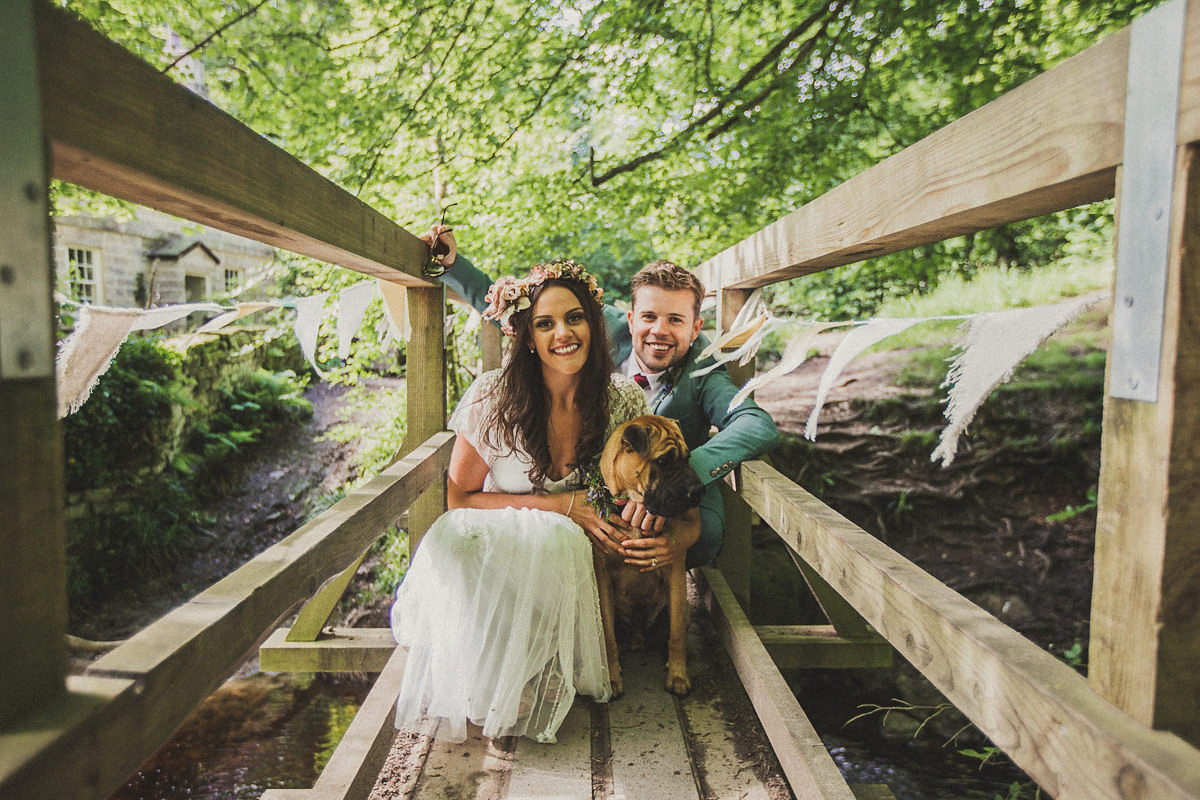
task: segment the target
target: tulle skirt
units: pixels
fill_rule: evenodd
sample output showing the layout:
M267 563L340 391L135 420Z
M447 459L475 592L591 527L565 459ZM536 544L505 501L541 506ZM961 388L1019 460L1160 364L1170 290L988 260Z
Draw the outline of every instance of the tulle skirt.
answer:
M398 645L410 649L397 705L396 726L427 732L449 741L464 741L468 721L481 726L485 737L523 735L550 743L578 692L606 702L611 694L590 542L580 527L561 514L541 510L511 509L454 509L438 518L427 533L397 593L390 621Z

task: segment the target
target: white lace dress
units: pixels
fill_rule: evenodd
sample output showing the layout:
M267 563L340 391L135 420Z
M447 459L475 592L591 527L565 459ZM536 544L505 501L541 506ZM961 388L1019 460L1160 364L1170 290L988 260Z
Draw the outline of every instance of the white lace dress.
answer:
M398 591L390 616L396 643L410 649L397 705L396 726L422 731L450 741L464 741L468 722L482 726L484 737L522 735L551 743L577 692L607 701L610 688L589 539L578 525L561 514L535 509L454 509L440 516L427 532ZM489 467L483 490L513 493L531 493L526 453L515 451L500 452L484 443L479 430L492 400L497 371L482 374L466 392L450 421L450 428L471 442ZM643 391L624 376L612 376L608 433L623 421L648 412ZM574 472L563 480L545 483L549 493L580 488L581 482Z

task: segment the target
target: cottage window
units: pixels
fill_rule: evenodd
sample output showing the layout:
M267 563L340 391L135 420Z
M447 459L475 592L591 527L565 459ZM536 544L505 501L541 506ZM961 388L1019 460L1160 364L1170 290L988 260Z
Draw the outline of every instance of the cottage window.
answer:
M99 270L99 253L95 250L86 248L68 247L68 271L71 295L73 299L85 304L95 303L98 298Z
M241 287L242 281L242 271L239 269L230 269L226 268L224 271L224 288L226 292L235 292Z

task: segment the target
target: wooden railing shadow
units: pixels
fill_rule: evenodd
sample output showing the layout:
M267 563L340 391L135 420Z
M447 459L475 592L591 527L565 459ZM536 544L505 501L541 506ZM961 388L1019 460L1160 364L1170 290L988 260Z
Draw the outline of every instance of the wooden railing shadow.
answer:
M418 240L246 128L42 0L15 0L0 6L0 91L9 112L0 142L4 181L0 207L14 223L0 229L4 290L0 295L0 447L27 454L25 472L0 481L7 515L2 566L5 637L17 654L0 670L0 797L102 799L122 783L204 697L300 603L315 596L293 639L317 640L346 575L373 540L408 507L414 542L424 522L445 507L442 480L452 439L444 428L443 290L419 275L427 251ZM53 326L45 187L50 175L408 286L414 316L409 375L408 454L384 474L100 660L82 676L65 678L65 569L59 432L54 417ZM1166 197L1122 206L1122 229L1135 212L1168 219L1157 400L1107 397L1091 679L1081 677L902 558L761 462L745 463L730 482L730 530L719 566L699 574L751 699L798 796L848 799L851 794L781 677L776 660L796 666L821 660L822 638L877 661L881 634L1049 792L1059 798L1200 798L1200 754L1196 750L1200 677L1196 664L1197 521L1186 491L1200 466L1190 455L1200 342L1187 324L1200 286L1189 236L1196 230L1194 144L1200 137L1200 18L1176 0L1142 26L1155 48L1174 31L1184 54L1173 137L1166 147L1175 187ZM726 326L754 287L1115 194L1139 173L1128 145L1156 137L1128 132L1126 88L1147 53L1137 26L1105 41L832 191L698 268L708 286L717 287ZM755 631L746 620L750 513L760 515L792 550L831 618L821 629ZM381 681L314 790L288 790L297 797L364 797L388 734L389 686L403 670L402 653L373 660ZM1141 286L1133 287L1129 307L1142 307ZM1114 318L1114 333L1142 324Z

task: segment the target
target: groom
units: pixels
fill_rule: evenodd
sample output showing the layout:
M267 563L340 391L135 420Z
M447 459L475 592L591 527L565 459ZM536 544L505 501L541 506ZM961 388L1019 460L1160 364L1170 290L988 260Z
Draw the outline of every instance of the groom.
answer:
M690 450L689 463L706 488L700 505L701 535L685 554L688 569L708 564L717 556L723 543L724 511L718 481L741 462L764 453L776 444L780 436L771 417L749 398L733 411L727 409L738 388L723 366L697 378L692 371L712 363L711 357L698 362L697 356L707 343L701 332L700 309L705 290L693 273L661 259L642 268L631 280L632 308L628 313L608 304L602 308L617 369L635 380L645 391L651 412L677 420ZM478 310L488 308L484 298L493 281L456 250L453 234L436 226L426 238L427 244L436 236L451 249L441 260L446 269L440 279ZM643 505L631 502L623 508L622 517L630 526L647 531L661 531L665 520L647 513ZM650 537L610 543L614 551L624 550L633 557L673 545L666 537ZM708 436L714 426L718 433Z

